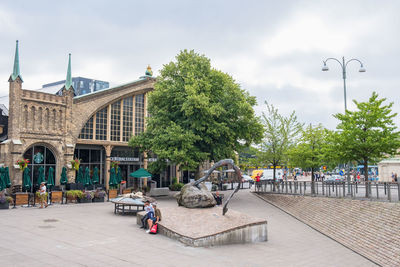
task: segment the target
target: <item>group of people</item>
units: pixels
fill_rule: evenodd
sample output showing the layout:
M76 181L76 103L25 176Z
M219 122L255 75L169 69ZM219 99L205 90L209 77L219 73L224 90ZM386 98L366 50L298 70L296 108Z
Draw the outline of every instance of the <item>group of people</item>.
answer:
M161 221L161 212L159 208L158 210L156 203L152 203L152 205L147 199L144 204L144 208L146 213L141 220L142 224L142 228L146 230L146 233L150 233L151 229L152 229L153 225L158 224L159 221Z

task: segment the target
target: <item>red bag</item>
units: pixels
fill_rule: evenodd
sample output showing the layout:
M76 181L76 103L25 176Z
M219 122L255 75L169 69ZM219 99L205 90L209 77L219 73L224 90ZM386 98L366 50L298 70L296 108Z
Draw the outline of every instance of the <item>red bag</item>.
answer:
M155 224L151 227L150 232L152 234L157 234L158 230L158 224Z

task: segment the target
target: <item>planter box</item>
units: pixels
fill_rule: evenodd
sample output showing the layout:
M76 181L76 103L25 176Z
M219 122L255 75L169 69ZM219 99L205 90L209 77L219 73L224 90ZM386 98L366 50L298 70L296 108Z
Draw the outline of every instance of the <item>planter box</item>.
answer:
M77 200L77 198L73 196L67 196L67 204L69 200L71 202L76 202Z
M224 191L230 189L231 188L231 184L223 184L222 187L223 192Z
M130 189L125 189L121 192L124 194L129 194L133 191Z
M52 202L51 200L52 203L59 202L61 203L62 201L62 193L64 192L60 191L52 191L51 194L52 199L51 197Z
M116 198L118 194L118 190L116 189L110 189L109 192L109 198L112 199L112 198Z
M82 198L84 199L78 199L78 202L81 203L92 203L92 199L88 199Z
M93 198L93 202L104 202L104 197L100 198L95 198L97 197Z
M28 204L29 194L27 193L16 193L16 205L23 205Z
M9 203L7 202L0 204L0 209L9 209Z

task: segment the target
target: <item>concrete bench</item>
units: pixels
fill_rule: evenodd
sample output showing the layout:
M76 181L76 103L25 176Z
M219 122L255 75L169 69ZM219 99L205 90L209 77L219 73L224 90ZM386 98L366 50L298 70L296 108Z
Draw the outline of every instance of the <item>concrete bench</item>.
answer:
M168 187L164 187L162 188L152 188L150 191L150 196L154 197L159 196L168 196L170 191Z

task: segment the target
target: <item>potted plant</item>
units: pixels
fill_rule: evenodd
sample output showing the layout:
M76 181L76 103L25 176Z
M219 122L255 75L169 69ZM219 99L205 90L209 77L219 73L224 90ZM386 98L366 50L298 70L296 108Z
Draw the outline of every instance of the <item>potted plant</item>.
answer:
M17 166L18 164L20 169L22 171L24 171L27 166L28 166L29 162L29 160L27 159L21 159L23 160L18 160L17 162Z
M66 192L67 201L68 203L68 199L71 203L73 201L77 201L77 199L79 199L83 194L84 193L80 190L70 190Z
M78 202L81 203L92 203L92 200L94 196L94 193L90 191L84 191L86 192L82 192L82 193L78 198Z
M104 202L104 200L106 193L104 190L101 190L97 189L94 193L93 203L94 202Z
M39 191L35 193L35 201L36 203L40 203L40 196L41 198L40 193ZM49 199L48 198L48 192L46 192L45 195L45 200Z
M4 193L0 193L0 209L9 209L9 204L13 202L13 200L10 196L6 196Z

